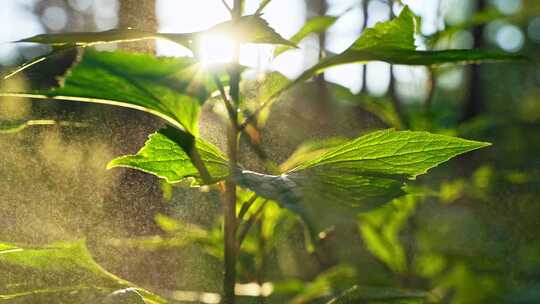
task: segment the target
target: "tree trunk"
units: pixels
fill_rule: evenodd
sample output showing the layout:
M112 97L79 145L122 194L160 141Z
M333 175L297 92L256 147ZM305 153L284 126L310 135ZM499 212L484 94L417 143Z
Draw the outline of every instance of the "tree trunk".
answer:
M156 14L156 4L155 0L120 0L119 25L120 28L131 28L153 32L157 32L158 28L158 24ZM140 41L135 43L126 43L120 46L121 48L128 51L150 53L155 53L155 40L148 40L144 41Z
M473 65L470 67L469 90L469 94L465 102L461 119L462 122L467 121L477 116L485 110L485 103L483 94L483 90L481 78L481 65ZM483 33L484 29L484 25L478 25L473 28L474 48L482 48L484 45ZM483 11L486 7L486 0L477 0L476 5L476 12Z

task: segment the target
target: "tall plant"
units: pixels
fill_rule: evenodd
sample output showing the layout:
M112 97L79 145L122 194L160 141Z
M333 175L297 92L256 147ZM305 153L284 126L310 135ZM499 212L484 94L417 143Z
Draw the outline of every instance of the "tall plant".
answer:
M323 205L346 210L350 214L372 209L407 194L409 181L456 156L489 145L488 143L422 132L386 130L376 131L326 149L322 153L305 154L276 175L269 175L244 169L239 162L239 137L253 135L246 130L260 127L263 114L286 90L336 65L377 60L395 64L418 65L460 64L518 59L518 56L475 50L417 51L414 42L417 18L406 5L397 19L378 24L367 30L343 53L326 58L291 82L277 72L269 74L260 89L257 107L251 110L243 104L240 87L243 67L238 62L240 45L244 43L281 44L277 53L293 47L309 33L325 31L337 18L321 17L311 21L290 40L284 39L271 28L260 14L269 1L264 1L254 15L242 15L242 0L235 0L231 11L231 20L217 25L205 31L188 34L152 33L130 29L119 29L96 33L74 33L38 35L20 41L52 45L53 53L36 59L8 74L6 78L68 49L83 48L103 43L156 39L168 39L193 50L195 57L168 58L118 52L101 52L88 48L63 79L59 87L29 92L0 92L4 96L18 96L49 100L78 101L119 106L148 112L165 120L169 126L152 134L139 153L119 157L108 163L107 168L126 167L150 173L173 184L192 177L195 184L210 186L220 190L223 206L224 278L223 283L223 303L235 304L236 269L238 253L246 234L250 230L254 218L243 219L258 198L270 201L299 215L315 245L322 228L314 216ZM151 304L168 302L108 273L94 263L82 244L55 244L45 248L24 248L8 244L0 244L0 264L15 272L26 269L51 272L69 277L80 272L75 278L59 285L51 280L26 281L23 275L11 275L8 289L0 290L0 299L26 299L44 297L73 297L73 290L89 298L106 296L110 299L137 299ZM198 135L200 107L214 92L218 93L226 107L228 119L226 154ZM235 40L233 62L207 68L198 61L197 41L208 35L225 35ZM419 298L426 294L393 290L368 290L354 286L340 298L335 299L330 303L349 303L368 298L374 300ZM240 190L251 194L237 213L237 194ZM71 262L66 264L57 259Z

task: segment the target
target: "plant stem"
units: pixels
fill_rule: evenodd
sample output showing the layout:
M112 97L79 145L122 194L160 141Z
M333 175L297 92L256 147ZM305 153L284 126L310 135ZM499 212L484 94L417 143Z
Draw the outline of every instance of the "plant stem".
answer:
M224 295L224 304L235 304L236 264L237 257L236 224L236 182L230 177L225 183L224 225L224 252L224 279L223 283ZM230 173L236 170L238 159L238 119L237 110L240 100L239 92L240 78L240 71L236 65L230 70L230 95L233 102L234 111L229 111L230 121L230 128L228 132L228 147L229 167ZM242 0L235 0L234 3L232 16L233 22L241 17ZM239 55L239 45L235 46L234 63L238 63Z

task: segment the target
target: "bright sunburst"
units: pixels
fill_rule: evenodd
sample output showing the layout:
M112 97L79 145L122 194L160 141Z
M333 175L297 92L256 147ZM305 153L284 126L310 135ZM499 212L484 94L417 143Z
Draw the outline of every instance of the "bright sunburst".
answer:
M206 66L219 63L224 63L231 62L234 57L234 53L235 43L233 39L223 34L212 33L202 36L199 42L199 54L202 64Z

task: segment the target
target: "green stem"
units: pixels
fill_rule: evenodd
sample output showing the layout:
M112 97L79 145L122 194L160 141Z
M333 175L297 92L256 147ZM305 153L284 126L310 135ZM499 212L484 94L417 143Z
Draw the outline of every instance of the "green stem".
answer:
M236 182L231 178L225 182L224 226L224 239L225 243L224 262L224 279L223 283L224 295L224 304L235 304L235 298L236 270L237 253L236 226L237 222L236 213ZM232 103L233 111L229 111L230 121L230 128L228 132L228 145L229 168L230 172L235 172L238 161L238 119L237 110L240 100L239 92L240 78L240 70L235 65L230 72L230 94L233 104ZM241 17L242 0L235 0L234 3L232 17L233 21ZM238 63L239 55L239 46L236 45L234 57L234 63Z

